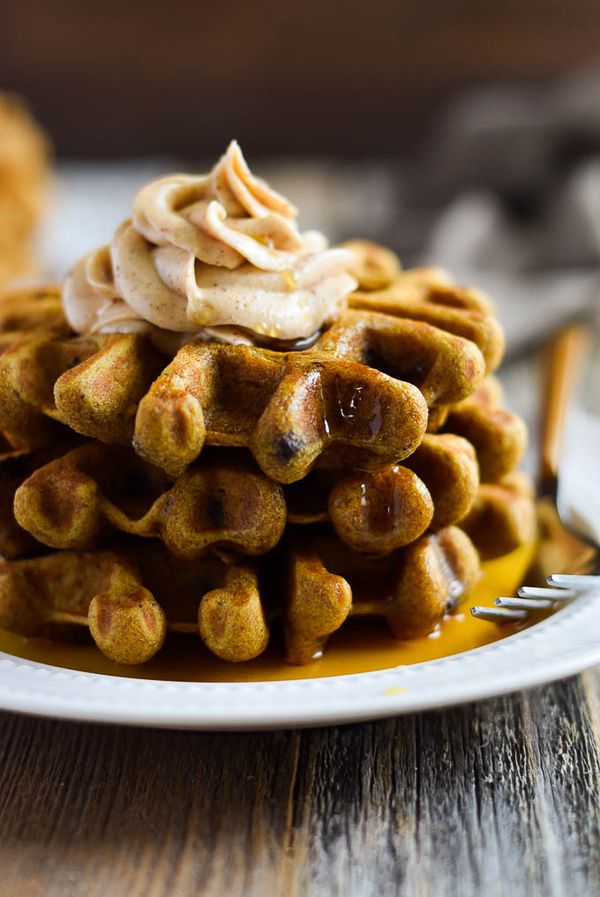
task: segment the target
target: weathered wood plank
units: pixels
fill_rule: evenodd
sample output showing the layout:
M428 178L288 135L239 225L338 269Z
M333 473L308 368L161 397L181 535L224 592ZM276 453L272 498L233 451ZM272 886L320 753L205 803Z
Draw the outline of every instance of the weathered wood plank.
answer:
M369 724L302 732L225 735L149 731L61 723L3 715L0 730L0 894L15 897L145 897L319 895L354 897L477 897L481 894L514 897L576 897L600 892L600 676L595 673L532 692L448 711Z
M227 736L152 732L39 721L7 716L3 720L0 742L0 893L41 897L95 895L160 897L177 894L257 894L251 880L275 882L282 871L282 857L289 817L290 789L296 761L297 736L285 734Z

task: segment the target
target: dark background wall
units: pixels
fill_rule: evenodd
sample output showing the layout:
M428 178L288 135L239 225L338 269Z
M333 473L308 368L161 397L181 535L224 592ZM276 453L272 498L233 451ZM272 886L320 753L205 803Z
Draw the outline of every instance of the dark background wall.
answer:
M449 4L436 0L302 0L294 3L277 0L191 2L176 0L52 2L48 0L5 0L0 5L0 85L24 93L53 136L60 154L128 155L147 151L200 155L220 150L228 136L236 134L250 152L333 152L346 155L391 153L411 145L423 132L441 101L461 86L491 82L540 81L600 58L600 3L596 0L502 0L465 0Z

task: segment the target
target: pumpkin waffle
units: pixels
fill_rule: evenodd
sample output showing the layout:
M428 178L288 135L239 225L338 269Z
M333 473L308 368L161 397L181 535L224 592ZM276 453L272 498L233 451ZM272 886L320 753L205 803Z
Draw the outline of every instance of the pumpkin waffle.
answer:
M358 291L372 291L381 290L389 286L401 272L402 266L399 258L392 250L379 244L363 239L355 239L346 242L344 246L352 251L353 261L348 270L357 282Z
M9 558L17 558L44 550L43 545L34 538L32 534L18 524L14 512L14 496L19 487L32 473L70 449L79 439L75 436L69 436L66 442L58 442L53 445L36 450L14 449L6 442L4 453L0 453L0 557Z
M478 460L480 472L480 478L483 483L493 483L498 481L506 474L514 470L521 461L527 440L527 431L523 420L502 406L502 389L496 378L487 378L472 396L450 409L442 430L464 437L474 446Z
M229 661L247 660L264 650L274 620L283 618L289 662L305 663L319 655L329 635L350 616L370 615L384 618L396 636L407 638L430 631L478 577L479 559L507 552L531 536L533 507L527 482L519 473L504 474L499 482L479 485L476 452L466 438L444 433L426 435L417 450L401 464L355 474L332 469L314 470L303 482L283 488L260 473L242 451L211 449L173 485L166 476L123 447L84 443L39 467L41 452L7 452L6 459L28 458L25 472L36 469L17 491L16 516L43 541L55 546L77 545L82 548L4 564L0 571L0 624L24 634L68 638L88 627L101 650L118 663L142 663L155 654L169 630L199 634L212 652ZM243 551L249 547L214 529L217 503L219 523L248 503L247 482L229 478L236 467L247 475L249 466L265 499L263 518L254 505L250 516L253 548L257 549L256 520L266 520L272 538L258 547L266 553L252 562L233 564L232 548ZM161 538L169 545L137 539L132 547L123 533L113 550L83 551L116 528L124 532ZM389 527L389 476L395 493L406 506L397 528ZM497 384L485 383L476 397L481 408L493 407L500 399ZM286 502L290 521L287 536L271 551L283 531ZM223 477L206 490L207 469ZM223 498L223 483L229 484L231 505ZM421 498L424 515L419 519L414 503ZM328 519L339 532L317 522ZM281 569L289 571L282 587ZM27 608L19 611L19 595ZM322 495L330 495L325 510Z
M317 470L298 483L285 488L289 519L291 523L306 525L330 520L339 538L355 551L373 555L384 555L413 542L427 530L438 530L458 522L468 513L476 497L479 484L478 466L474 448L465 440L450 434L424 436L421 444L403 464L385 465L373 471L352 472Z
M55 420L78 432L108 442L133 443L142 455L175 476L197 457L204 444L249 445L266 474L281 482L292 482L304 476L322 454L325 463L371 466L406 457L420 441L426 418L425 404L442 409L471 395L484 375L484 361L476 344L424 322L401 319L378 313L350 311L340 317L310 349L293 352L194 341L183 347L168 366L147 337L134 333L70 337L39 331L23 336L23 325L3 331L5 348L0 358L0 426L23 444L40 445L55 438Z
M35 331L43 331L66 335L70 334L70 329L64 317L59 286L50 285L35 288L29 287L13 288L0 294L0 351L23 336Z
M175 476L197 457L204 444L249 447L263 471L272 479L286 484L303 478L317 462L373 467L393 458L405 458L419 444L426 427L427 409L419 389L359 363L333 357L317 349L290 353L280 353L251 347L193 343L182 348L139 404L133 441L138 453Z
M61 551L26 560L0 561L0 625L23 636L73 640L88 629L97 645L113 661L125 664L145 663L162 647L168 630L200 635L206 646L218 656L233 663L250 659L265 650L274 621L281 619L285 630L287 660L302 664L318 657L328 636L342 625L348 616L363 615L383 617L396 635L405 637L430 631L476 579L480 568L477 554L466 534L454 528L447 528L389 556L384 566L346 549L330 532L320 531L306 543L303 535L291 534L288 543L276 556L286 573L285 603L270 600L267 582L273 579L273 557L231 566L215 556L181 561L164 548L130 542L111 549L91 551Z
M0 301L0 588L0 625L27 636L74 638L89 632L102 652L120 664L144 663L159 651L169 631L196 634L213 653L229 662L247 661L263 652L271 636L283 632L288 661L303 664L320 656L329 636L353 616L380 617L398 639L429 634L466 594L480 574L480 560L510 551L532 536L533 508L529 482L515 470L526 442L522 421L503 408L500 388L491 375L500 362L505 342L489 301L477 291L458 286L436 268L404 271L392 251L358 240L347 251L329 250L323 236L296 231L294 209L231 160L241 158L234 144L209 179L166 178L139 194L133 220L118 229L112 244L78 263L62 292L56 287L9 291ZM123 253L125 235L131 239L132 256Z
M173 483L159 470L144 462L129 449L119 446L90 442L76 448L36 470L15 490L14 511L18 523L44 545L61 549L89 549L98 546L115 530L132 535L160 539L175 556L192 559L216 551L253 556L268 553L279 541L286 523L286 507L282 487L262 474L251 460L233 452L225 455L206 454L199 463L190 468Z
M358 282L358 290L350 295L348 302L349 308L372 312L380 312L397 317L426 322L438 328L471 341L479 348L485 360L486 374L492 373L500 364L505 347L502 329L495 316L492 304L480 291L456 285L443 270L432 268L420 268L401 270L400 262L389 249L363 241L353 241L345 245L354 251L357 260L351 272Z
M78 424L70 427L77 432L109 442L126 443L130 442L137 405L162 367L164 360L146 339L135 334L95 335L84 337L62 337L40 330L12 342L0 356L0 421L2 427L18 445L38 446L54 442L60 431L60 424Z
M503 476L497 483L485 483L480 486L477 496L468 514L460 523L461 528L469 534L483 560L490 560L505 555L533 539L536 531L536 516L533 485L529 477L521 471L513 471Z
M472 393L483 373L475 345L453 338L425 324L395 320L389 316L349 313L341 317L310 350L285 353L251 347L193 342L182 348L139 404L133 440L139 454L176 476L200 453L203 444L248 446L267 476L286 484L303 478L316 463L372 468L408 456L420 442L426 425L425 402L451 401Z
M173 483L163 472L145 462L129 449L91 441L38 466L31 461L40 458L44 450L30 453L27 467L20 466L21 478L13 489L15 520L42 544L57 549L88 549L96 547L116 530L132 535L161 539L173 554L191 559L212 550L235 551L247 555L266 554L280 539L286 522L306 524L330 520L340 539L356 551L384 555L417 539L427 528L438 529L456 522L466 515L477 494L478 471L475 453L466 440L447 434L427 437L407 462L408 466L388 465L372 472L316 471L298 484L285 488L263 475L244 451L208 449L199 460ZM411 468L420 470L422 479Z
M0 463L4 461L6 458L10 457L20 450L17 450L8 437L8 435L0 431Z
M475 499L467 515L460 521L460 525L470 536L484 561L499 557L534 539L536 531L536 520L533 483L528 475L516 469L521 460L526 445L527 433L523 421L502 406L503 394L499 381L490 376L473 395L453 408L449 414L444 428L459 434L473 445L477 455L481 482Z
M31 534L21 528L16 521L14 514L14 493L23 480L36 467L32 462L30 454L24 451L8 450L0 456L0 556L7 558L16 558L21 557L33 551L38 544Z
M523 424L518 417L497 407L500 396L498 384L487 383L461 412L461 420L475 418L477 430L471 433L477 448L466 439L451 432L425 435L420 446L401 464L385 465L373 471L360 471L349 474L341 471L316 470L299 483L287 486L285 490L289 522L306 525L330 520L340 539L357 551L373 555L383 555L412 542L425 532L456 525L466 530L485 560L501 556L532 539L536 530L532 484L525 474L515 471L525 445Z
M448 527L435 534L423 536L409 546L382 558L372 559L353 552L327 532L290 538L288 597L284 618L287 659L293 663L306 663L319 657L329 636L341 626L348 617L362 615L382 617L396 638L409 638L430 633L446 613L454 608L480 576L479 556L468 536L457 527Z
M48 450L20 454L19 460L6 460L4 468L13 472L12 485L5 488L8 531L28 532L46 546L61 549L93 549L116 532L161 539L175 556L193 558L212 550L254 555L270 552L281 536L286 522L305 525L330 521L339 538L353 550L374 556L387 554L416 540L419 536L467 520L470 535L479 548L480 539L487 559L495 545L498 554L507 553L531 535L531 496L523 475L508 474L497 484L479 484L477 456L469 442L453 434L428 435L404 464L387 465L372 471L317 470L285 489L262 474L243 451L210 449L173 484L163 472L146 463L127 448L94 442L81 445L48 461ZM513 480L522 487L514 494Z
M284 354L256 348L193 343L183 348L139 405L134 442L139 453L175 475L200 452L203 443L250 446L264 472L284 484L303 478L325 448L332 463L368 467L405 457L416 445L406 434L407 424L422 425L416 394L407 390L413 381L429 404L450 402L472 392L484 373L480 355L473 343L452 336L421 322L399 321L384 315L348 312L326 331L311 350Z
M148 661L163 645L167 630L200 634L208 648L225 660L243 661L260 654L266 646L269 635L255 571L250 565L229 566L215 557L183 562L162 548L129 544L113 549L94 551L62 551L31 559L15 561L0 561L0 626L22 635L72 641L80 639L88 628L99 649L111 659L120 664L139 664Z

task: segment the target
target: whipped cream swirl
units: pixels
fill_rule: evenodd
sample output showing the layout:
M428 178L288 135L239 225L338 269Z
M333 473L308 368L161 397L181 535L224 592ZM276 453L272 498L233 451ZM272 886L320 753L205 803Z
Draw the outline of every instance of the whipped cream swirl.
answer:
M88 254L76 264L63 285L63 304L69 324L78 332L174 332L182 335L182 341L197 335L229 341L248 341L247 334L279 340L303 340L337 317L356 282L348 272L353 260L352 251L341 248L329 249L324 235L314 231L300 233L296 223L297 210L290 202L251 173L235 140L208 176L175 174L155 181L141 189L134 200L132 219L122 223L110 244Z

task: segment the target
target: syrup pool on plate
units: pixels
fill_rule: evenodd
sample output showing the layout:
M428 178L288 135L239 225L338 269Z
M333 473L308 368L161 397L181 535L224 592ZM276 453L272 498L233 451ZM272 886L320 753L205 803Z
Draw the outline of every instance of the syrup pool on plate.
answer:
M473 649L498 640L517 631L515 625L500 626L474 619L468 609L474 604L491 604L498 595L513 594L522 582L534 555L535 545L522 546L510 555L483 564L483 577L456 614L447 616L431 636L404 641L394 639L386 630L383 622L359 617L351 620L329 640L324 656L320 661L302 666L291 666L281 661L281 650L269 650L253 661L235 664L220 660L203 647L199 639L187 636L172 636L159 654L146 665L133 667L118 666L107 658L92 644L70 644L25 638L0 630L0 650L12 655L43 663L74 670L125 677L182 681L244 682L284 680L325 677L365 672L428 661Z

